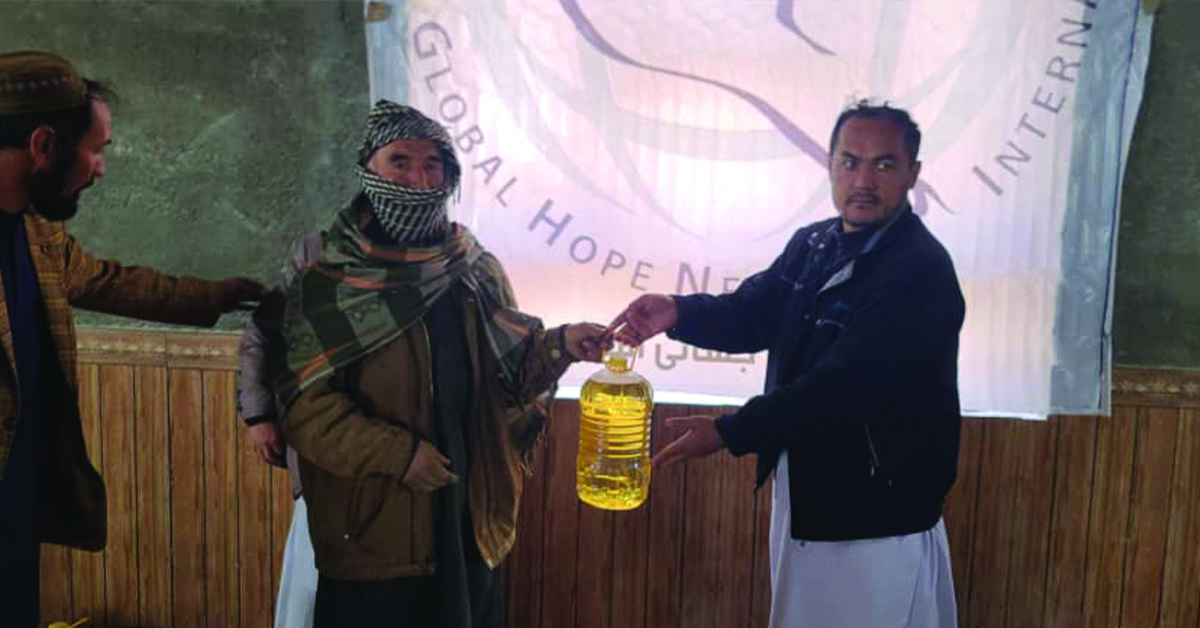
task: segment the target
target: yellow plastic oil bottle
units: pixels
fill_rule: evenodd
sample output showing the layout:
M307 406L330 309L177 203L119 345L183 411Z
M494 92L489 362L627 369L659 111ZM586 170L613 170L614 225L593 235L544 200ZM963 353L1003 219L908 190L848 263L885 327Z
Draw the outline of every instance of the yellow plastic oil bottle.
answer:
M647 499L651 472L650 452L651 418L653 391L648 381L632 370L633 352L610 351L604 358L605 368L592 375L585 383L580 394L581 417L579 449L577 459L577 494L582 501L597 508L612 510L627 510L639 507Z

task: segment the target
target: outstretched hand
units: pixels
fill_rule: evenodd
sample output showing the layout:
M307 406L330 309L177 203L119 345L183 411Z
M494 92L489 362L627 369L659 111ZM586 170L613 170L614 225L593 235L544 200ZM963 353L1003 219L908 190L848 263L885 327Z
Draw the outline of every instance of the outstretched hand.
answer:
M629 304L626 309L617 316L605 331L605 338L611 337L622 343L632 347L637 347L654 336L666 331L676 324L678 316L675 301L671 296L659 294L648 294L640 297Z
M669 427L683 428L687 430L684 434L660 450L651 461L654 466L660 466L707 456L717 452L726 447L716 427L715 416L697 415L677 418L669 418L665 421Z

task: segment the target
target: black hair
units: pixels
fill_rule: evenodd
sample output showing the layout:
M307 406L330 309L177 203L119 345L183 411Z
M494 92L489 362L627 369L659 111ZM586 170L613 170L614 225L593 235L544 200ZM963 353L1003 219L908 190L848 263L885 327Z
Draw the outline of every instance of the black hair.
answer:
M93 121L92 103L97 101L112 104L117 98L116 93L104 83L85 78L85 100L82 104L56 111L0 115L0 148L21 148L27 146L31 135L40 127L48 126L55 130L56 148L60 150L69 150L74 148L91 127Z
M905 151L911 163L916 163L921 141L921 133L917 125L906 110L892 107L887 103L880 105L872 105L866 100L860 100L852 106L846 109L839 115L832 132L829 146L830 156L834 152L842 126L850 119L857 118L883 119L891 122L902 130Z

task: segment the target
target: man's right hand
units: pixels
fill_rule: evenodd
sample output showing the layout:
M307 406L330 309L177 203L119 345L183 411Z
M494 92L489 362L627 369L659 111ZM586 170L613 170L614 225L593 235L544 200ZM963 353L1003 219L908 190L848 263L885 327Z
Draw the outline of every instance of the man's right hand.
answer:
M449 470L450 460L444 456L430 443L422 440L408 470L402 478L404 484L413 489L428 492L444 487L458 481L457 476Z
M624 311L615 318L606 330L606 335L611 334L620 342L633 347L637 347L654 336L673 327L677 321L677 311L674 299L670 295L651 294L642 296L630 303Z

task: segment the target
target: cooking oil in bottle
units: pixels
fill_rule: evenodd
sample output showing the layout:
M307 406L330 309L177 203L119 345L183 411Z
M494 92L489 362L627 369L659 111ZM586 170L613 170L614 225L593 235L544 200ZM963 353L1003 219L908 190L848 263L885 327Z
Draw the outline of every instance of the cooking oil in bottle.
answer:
M612 510L628 510L640 506L647 498L651 473L650 452L650 419L653 402L650 383L631 369L632 354L612 351L605 356L605 368L592 375L583 386L580 397L581 415L579 447L577 461L577 494L582 501L597 508Z

